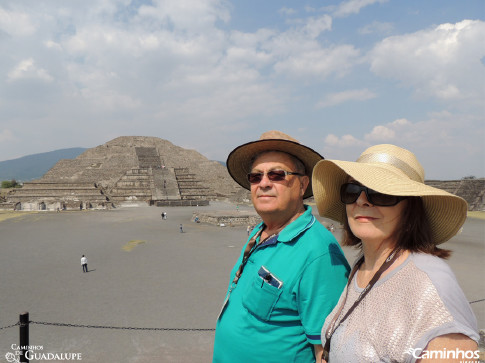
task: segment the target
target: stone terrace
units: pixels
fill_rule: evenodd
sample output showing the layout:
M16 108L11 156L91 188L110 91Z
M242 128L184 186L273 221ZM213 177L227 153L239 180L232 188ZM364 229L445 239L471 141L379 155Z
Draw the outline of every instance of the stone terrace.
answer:
M110 201L94 183L74 183L30 182L24 184L23 188L16 190L14 194L8 197L7 201L14 204L14 209L21 210L55 210L78 209L105 208Z
M467 201L469 210L480 211L485 210L485 179L463 179L461 180L446 181L428 180L425 182L427 185L444 190L452 194L460 196Z
M93 205L102 206L107 202L121 203L141 200L153 205L207 205L209 199L228 199L237 194L239 187L229 176L226 170L220 163L211 161L195 151L181 148L159 138L131 136L133 137L120 137L105 144L88 150L74 160L61 160L40 179L32 183L28 183L21 189L12 193L7 201L3 201L0 207L11 209L12 205L35 209L45 208L46 199L52 208L62 208L65 204L69 208L87 208Z

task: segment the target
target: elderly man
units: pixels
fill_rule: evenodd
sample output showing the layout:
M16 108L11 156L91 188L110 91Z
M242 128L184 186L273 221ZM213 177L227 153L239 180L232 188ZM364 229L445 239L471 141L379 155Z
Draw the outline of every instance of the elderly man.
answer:
M250 191L253 205L263 222L254 228L230 276L230 284L217 323L213 357L214 362L317 362L321 361L321 329L326 317L336 304L347 281L349 266L338 244L330 232L315 219L310 206L304 205L303 199L312 196L310 181L313 167L322 158L318 153L285 134L277 131L270 131L263 134L259 140L242 145L232 151L227 160L227 168L234 180Z

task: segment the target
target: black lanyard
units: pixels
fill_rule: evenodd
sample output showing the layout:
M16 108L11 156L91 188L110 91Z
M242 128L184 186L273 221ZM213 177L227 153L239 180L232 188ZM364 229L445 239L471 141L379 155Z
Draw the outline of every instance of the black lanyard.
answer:
M326 342L324 347L323 358L328 363L329 361L330 341L336 329L347 319L357 306L368 293L379 279L383 272L387 270L399 256L400 248L395 248L389 255L385 261L374 275L368 284L360 294L354 303L349 309L343 318L339 321L338 325L334 326L341 314L347 299L349 286L355 274L362 264L364 260L364 255L359 259L352 270L348 280L345 297L340 306L338 311L334 316L325 333Z
M258 247L267 243L271 240L278 238L278 234L274 234L264 239L259 241L259 243L256 243L257 238L260 237L264 229L264 227L254 235L248 243L245 249L243 256L242 262L238 268L235 275L234 279L232 283L235 287L239 279L242 274L243 270L249 259L252 254Z

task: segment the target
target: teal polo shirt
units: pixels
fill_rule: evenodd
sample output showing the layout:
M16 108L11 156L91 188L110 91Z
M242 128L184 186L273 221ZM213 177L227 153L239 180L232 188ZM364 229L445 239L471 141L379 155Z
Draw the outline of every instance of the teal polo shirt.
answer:
M217 321L213 357L213 362L233 363L262 362L315 362L313 344L321 344L320 334L325 319L335 306L346 284L350 268L339 245L331 233L315 219L310 206L305 206L306 212L282 230L275 238L269 239L256 247L250 256L236 285L232 283L236 272L242 262L245 246L230 275L230 283L226 296L227 302ZM248 240L265 226L261 223L253 231Z

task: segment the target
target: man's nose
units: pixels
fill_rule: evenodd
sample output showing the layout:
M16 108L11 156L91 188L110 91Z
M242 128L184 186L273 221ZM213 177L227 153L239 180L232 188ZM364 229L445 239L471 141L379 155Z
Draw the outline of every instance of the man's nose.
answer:
M272 185L273 183L269 178L267 173L263 173L262 178L259 184L261 188L262 187L267 187Z

